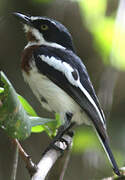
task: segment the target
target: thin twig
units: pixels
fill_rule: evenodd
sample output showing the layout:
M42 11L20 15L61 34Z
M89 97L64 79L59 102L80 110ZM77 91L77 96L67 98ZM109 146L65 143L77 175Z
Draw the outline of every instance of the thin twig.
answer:
M18 158L19 154L18 147L16 144L15 149L14 155L13 166L10 180L16 180L17 169L18 165Z
M32 162L31 158L24 150L17 139L14 139L13 142L18 146L19 152L26 165L26 167L28 170L31 176L37 171L37 166Z
M71 153L71 147L67 154L65 158L65 160L61 174L59 180L63 180L64 178L65 172L66 172L69 161Z
M46 152L40 161L37 166L38 168L37 172L34 174L31 180L44 180L46 177L48 173L55 163L60 156L61 158L62 153L59 150L51 149L50 150ZM55 144L56 146L60 148L64 151L67 149L67 144L65 142L57 141ZM63 135L63 137L62 138L66 140L68 144L68 146L69 148L72 144L72 137L69 135Z

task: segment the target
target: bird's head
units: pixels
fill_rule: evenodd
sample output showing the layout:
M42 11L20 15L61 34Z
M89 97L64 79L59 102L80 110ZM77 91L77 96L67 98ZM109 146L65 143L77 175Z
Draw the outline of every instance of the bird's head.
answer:
M73 43L72 42L72 38L69 32L66 27L59 22L52 19L46 17L34 16L29 16L19 13L13 13L13 15L17 17L24 25L24 28L27 38L29 44L36 43L34 44L44 45L48 45L59 48L65 48L74 51Z

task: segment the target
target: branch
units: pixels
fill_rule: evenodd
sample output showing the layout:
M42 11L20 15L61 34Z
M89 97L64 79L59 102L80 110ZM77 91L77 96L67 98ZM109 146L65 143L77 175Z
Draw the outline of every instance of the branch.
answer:
M10 180L11 179L12 180L16 180L17 169L18 165L18 156L19 154L18 147L16 144L14 151L15 149L14 154L13 166L11 176Z
M59 150L51 149L50 150L46 152L40 161L37 166L38 167L37 171L33 176L31 180L44 180L46 177L48 173L53 166L57 160L58 158L62 156L62 154ZM60 148L64 151L68 149L67 148L71 147L72 145L72 136L70 134L66 135L68 134L64 135L61 137L67 141L67 145L65 142L57 141L55 144L56 146Z
M17 139L13 139L13 143L17 146L22 159L23 159L26 165L27 170L28 168L29 173L31 176L37 171L37 167L33 162L31 159L31 157L26 153Z
M60 180L63 180L64 178L65 173L70 159L70 155L71 155L70 151L69 151L66 156L64 160L65 160L64 163L64 164L62 168L62 169L60 176Z

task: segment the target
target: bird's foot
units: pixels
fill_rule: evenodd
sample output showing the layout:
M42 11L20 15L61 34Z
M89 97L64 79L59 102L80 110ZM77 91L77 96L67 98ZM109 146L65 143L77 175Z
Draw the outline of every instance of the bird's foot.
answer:
M74 124L75 123L71 123L69 127L65 129L64 130L64 126L60 126L58 130L58 133L57 134L49 145L45 150L42 155L45 155L46 153L47 152L51 149L56 149L54 150L59 151L63 156L64 150L68 150L69 149L69 145L67 141L63 136L64 134L66 135L70 135L68 136L73 137L74 134L73 131L69 131L69 130ZM63 147L67 146L66 147L66 148ZM62 142L62 146L61 144ZM64 144L65 142L65 146Z

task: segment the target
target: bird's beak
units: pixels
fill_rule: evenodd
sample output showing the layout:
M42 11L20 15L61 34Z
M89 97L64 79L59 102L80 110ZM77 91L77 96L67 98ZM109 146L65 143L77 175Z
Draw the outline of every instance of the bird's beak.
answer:
M31 18L30 17L20 13L14 12L13 15L23 23L25 24L32 25L31 20Z

